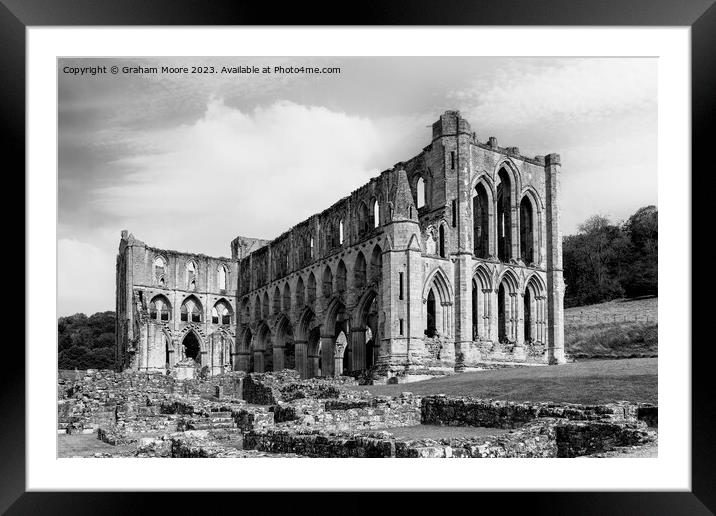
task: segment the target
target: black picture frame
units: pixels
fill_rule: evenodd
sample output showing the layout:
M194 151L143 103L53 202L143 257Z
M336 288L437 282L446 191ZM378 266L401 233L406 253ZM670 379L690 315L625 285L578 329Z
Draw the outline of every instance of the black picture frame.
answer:
M407 0L392 2L363 2L352 5L350 16L341 16L346 6L296 3L278 8L274 4L225 0L200 2L195 0L0 0L0 84L5 157L15 157L16 168L5 169L8 175L25 169L25 30L31 26L194 25L432 25L683 26L691 27L692 117L692 169L700 172L691 176L693 207L708 206L708 188L695 186L713 167L710 138L716 116L716 7L713 0L666 1L662 0L513 0L432 2L421 0ZM711 381L711 338L696 343L692 348L692 490L688 492L479 493L479 507L486 509L496 502L499 506L541 514L713 514L716 509L716 453L712 435L716 413ZM150 509L160 495L163 512L174 510L173 504L187 511L197 498L189 494L85 493L27 493L25 487L25 350L16 345L6 347L5 364L0 380L0 510L12 514L50 514L142 513ZM448 511L459 506L449 493L415 494L400 503L402 512L427 508L431 499ZM253 498L271 498L271 508L277 511L282 502L291 507L311 506L306 493L292 493L288 498L263 493ZM213 497L208 511L215 512L223 505L251 510L245 494ZM709 320L706 303L698 304L695 297L689 301L694 310L693 321ZM708 220L692 214L692 236L706 231ZM360 513L362 504L345 501L333 509L346 513ZM667 343L688 349L689 343ZM684 256L692 260L691 249L684 251ZM685 272L673 272L684 275L684 281L692 282Z

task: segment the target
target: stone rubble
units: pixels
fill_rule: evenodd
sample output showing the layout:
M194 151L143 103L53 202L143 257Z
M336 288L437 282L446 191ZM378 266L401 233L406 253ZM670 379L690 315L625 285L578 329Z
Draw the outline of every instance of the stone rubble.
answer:
M406 392L394 397L372 395L368 392L342 388L347 385L356 385L356 379L343 377L301 380L295 371L253 374L229 373L204 379L180 380L167 375L104 371L88 371L73 378L61 377L58 387L58 433L96 433L97 438L112 445L135 445L135 457L382 457L415 458L568 457L592 455L628 446L639 446L655 441L658 410L656 405L621 402L598 405L516 402L439 395L422 397ZM398 438L390 433L390 428L413 427L419 425L468 426L511 430L485 436L442 439L418 439ZM95 453L96 457L127 456L125 451L117 453Z

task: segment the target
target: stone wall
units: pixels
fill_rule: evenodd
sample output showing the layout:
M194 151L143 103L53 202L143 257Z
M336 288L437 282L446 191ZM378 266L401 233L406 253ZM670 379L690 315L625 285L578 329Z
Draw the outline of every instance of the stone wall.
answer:
M422 423L452 426L466 426L508 428L516 428L537 418L563 418L573 420L593 420L636 421L638 405L624 402L600 405L567 404L495 401L468 397L452 397L437 395L422 398Z
M357 381L351 377L318 378L301 380L299 374L293 370L284 370L276 373L252 373L247 376L243 385L243 397L249 404L264 405L274 405L282 401L287 401L312 398L317 399L338 398L341 394L341 385L357 385Z
M169 375L158 373L117 372L108 370L88 370L84 372L77 372L73 377L61 376L58 381L58 432L75 433L95 433L99 427L117 425L144 431L156 430L171 426L161 414L175 413L177 412L162 412L161 406L175 395L183 400L216 395L216 386L221 386L225 398L240 403L242 381L246 373L234 372L212 377L207 380L193 380L179 381Z

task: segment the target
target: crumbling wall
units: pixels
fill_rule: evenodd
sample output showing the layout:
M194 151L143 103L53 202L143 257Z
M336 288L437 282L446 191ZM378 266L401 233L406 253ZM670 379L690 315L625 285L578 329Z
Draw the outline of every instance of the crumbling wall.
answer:
M591 420L636 421L638 405L625 402L596 405L514 402L487 400L469 397L452 397L437 395L422 398L422 423L452 426L466 426L508 428L517 428L537 418L563 418L573 420Z

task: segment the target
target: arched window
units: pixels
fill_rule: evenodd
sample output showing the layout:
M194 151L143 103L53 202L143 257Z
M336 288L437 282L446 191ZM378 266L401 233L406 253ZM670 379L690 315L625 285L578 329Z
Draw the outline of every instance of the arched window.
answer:
M197 274L197 268L195 262L191 261L187 262L186 268L187 290L196 290Z
M431 288L428 294L426 312L427 310L427 317L425 334L430 338L434 337L437 331L436 326L436 306L435 295L432 288Z
M161 256L157 256L153 263L155 284L165 286L165 280L166 264L164 260Z
M379 227L380 223L380 209L379 204L377 200L374 200L372 209L373 215L373 227L375 228Z
M370 214L366 203L362 201L360 204L358 211L358 231L360 236L364 236L369 232L371 228L370 221Z
M344 241L344 224L342 218L339 222L339 237L338 241L339 245L342 245Z
M212 324L230 325L232 322L232 310L229 304L225 300L221 300L216 303L212 309Z
M219 290L226 290L226 283L227 275L226 270L224 266L219 266L218 271L218 280Z
M316 299L316 281L315 276L313 272L311 272L308 279L307 286L307 303L312 304Z
M312 236L310 239L310 257L313 258L315 257L314 252L314 240Z
M486 187L480 182L473 191L473 235L474 253L477 258L487 258L489 254L489 200Z
M342 259L338 265L336 275L336 289L339 294L345 292L347 285L347 269Z
M439 253L440 257L444 258L446 257L445 240L445 227L442 223L439 227Z
M157 296L152 299L149 305L149 313L150 319L164 321L169 321L171 317L171 312L169 303L167 299L163 296Z
M181 321L186 322L201 322L202 307L199 301L195 297L191 296L182 302L181 311Z
M423 207L426 203L426 183L422 177L418 179L416 187L417 192L417 207L419 208Z
M496 202L497 206L498 248L498 257L501 261L506 262L511 258L512 237L512 222L511 218L512 206L512 186L509 175L504 168L500 168L497 178L499 181L497 188L497 198Z
M520 246L521 258L524 263L528 265L536 261L534 254L535 249L534 244L535 239L534 226L533 207L528 196L524 196L520 204Z
M323 273L322 284L322 293L324 297L329 297L332 295L333 285L333 275L331 270L329 266L326 266Z

